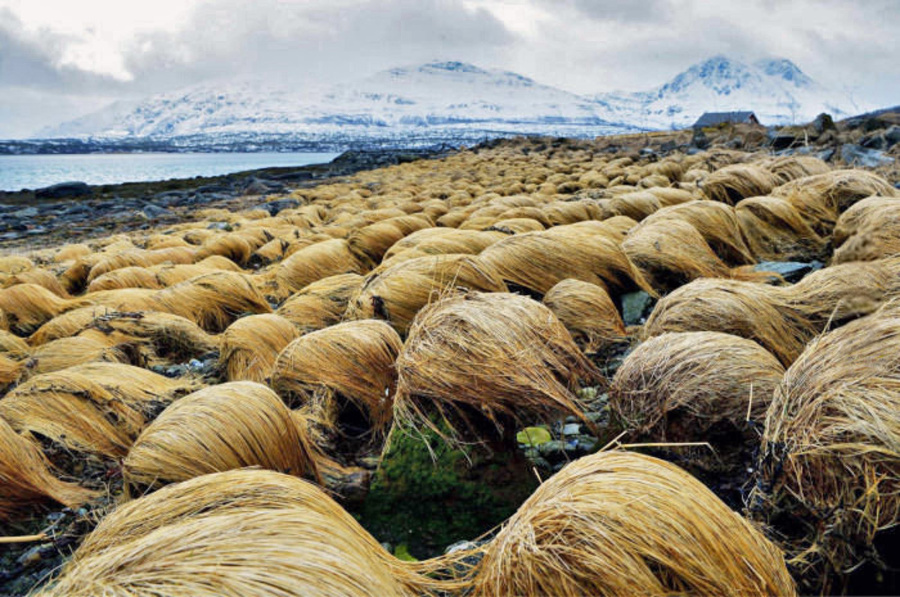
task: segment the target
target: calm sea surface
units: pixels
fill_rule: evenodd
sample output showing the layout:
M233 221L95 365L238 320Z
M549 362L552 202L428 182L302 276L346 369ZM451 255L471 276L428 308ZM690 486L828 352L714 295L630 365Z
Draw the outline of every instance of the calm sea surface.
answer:
M269 167L296 166L329 162L339 154L333 153L142 153L138 154L97 154L0 156L0 190L17 191L24 188L33 189L67 181L81 181L92 185L161 180L219 175L246 170Z

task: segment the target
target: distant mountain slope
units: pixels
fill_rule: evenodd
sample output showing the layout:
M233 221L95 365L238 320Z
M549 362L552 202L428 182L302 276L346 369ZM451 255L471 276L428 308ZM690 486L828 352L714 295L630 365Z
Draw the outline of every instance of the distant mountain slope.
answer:
M603 94L589 98L549 86L515 73L458 62L435 62L383 71L358 81L325 88L299 89L250 80L202 83L180 91L155 95L136 102L120 102L97 112L42 131L39 138L69 137L179 139L259 139L296 135L308 140L401 139L473 140L479 135L528 133L585 136L690 126L703 111L753 110L764 125L809 120L824 110L838 117L857 111L838 96L814 82L789 60L775 59L748 65L721 55L692 66L655 90L639 92Z
M625 120L638 126L650 128L681 128L689 126L705 111L719 111L748 110L755 112L761 123L767 125L806 122L822 112L827 112L838 118L860 111L848 99L814 82L789 60L783 58L764 60L749 64L723 56L715 56L689 68L661 86L645 92L600 94L593 98L604 110L605 117Z

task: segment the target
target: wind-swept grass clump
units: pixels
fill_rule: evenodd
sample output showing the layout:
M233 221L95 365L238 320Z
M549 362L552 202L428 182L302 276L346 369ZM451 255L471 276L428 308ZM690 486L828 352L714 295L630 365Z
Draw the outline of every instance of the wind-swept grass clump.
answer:
M341 322L343 316L352 297L357 294L365 279L359 274L350 273L331 276L315 282L294 294L277 309L276 313L290 321L303 333L319 330Z
M314 449L301 425L296 424L291 412L274 392L262 384L246 381L221 384L200 390L182 398L169 406L151 423L146 427L130 448L123 464L123 474L128 490L142 492L170 483L187 480L204 474L254 466L298 476L307 475L318 480L318 471Z
M833 237L833 243L835 247L832 263L844 263L854 261L870 261L900 254L900 198L869 197L860 201L841 215L836 224Z
M367 263L373 266L379 264L390 247L403 238L416 231L431 228L434 222L422 215L406 215L379 221L353 231L347 238L349 248L363 263Z
M545 420L567 414L584 417L583 405L576 393L580 383L595 385L604 382L601 374L580 351L565 327L547 307L526 297L504 293L472 293L440 300L423 309L415 319L397 362L398 383L394 406L394 419L404 427L434 426L431 416L438 413L453 427L473 424L472 415L481 415L499 427L511 420L530 422L535 418Z
M194 247L175 247L166 249L148 250L137 249L126 251L118 251L103 257L90 267L86 280L88 284L97 278L109 272L122 268L131 266L148 267L165 263L177 263L186 264L195 262L201 256Z
M734 207L720 202L693 200L687 202L663 208L646 218L642 223L645 227L658 222L667 223L676 220L684 221L694 227L703 238L716 256L729 266L733 267L755 263L755 259L744 241Z
M648 339L630 353L614 376L609 393L611 409L632 429L655 440L677 442L717 441L734 442L734 432L742 433L747 429L746 420L761 424L775 387L781 380L785 368L773 355L751 340L719 332L693 332L667 333Z
M0 522L12 521L13 517L46 501L54 501L71 508L76 508L94 496L93 492L71 483L64 482L56 478L50 470L50 466L36 445L15 432L4 419L0 416Z
M560 281L570 278L605 286L614 295L640 288L654 292L635 269L623 251L614 229L603 234L597 229L588 229L579 224L550 228L546 231L515 235L490 246L479 255L480 259L497 270L510 289L521 288L533 294L542 295Z
M361 320L342 323L301 336L285 347L276 360L271 378L271 386L291 407L299 407L312 418L321 423L327 433L343 432L359 436L385 433L391 421L393 396L396 383L395 361L402 346L402 341L396 331L384 322L375 320Z
M124 505L105 518L88 538L60 574L40 595L47 597L85 597L99 594L156 597L163 595L285 597L292 594L314 597L383 595L387 597L421 595L438 583L418 574L416 564L397 561L342 508L317 486L294 477L263 470L242 470L207 475L167 487Z
M271 307L265 298L253 284L248 276L232 272L220 271L199 276L157 292L153 296L153 302L160 306L156 309L191 319L207 332L220 333L241 316L245 314L271 313Z
M219 348L220 338L207 333L191 320L180 316L162 312L147 311L143 312L109 312L98 315L84 328L95 332L94 337L100 334L119 339L126 344L140 347L142 355L148 357L150 361L183 362L193 358L198 358Z
M301 334L300 330L290 321L276 314L262 314L248 316L240 319L227 328L221 337L220 344L219 365L224 371L228 381L237 381L244 380L264 383L269 377L277 357L281 350Z
M506 234L498 231L460 230L453 228L428 228L413 233L400 240L389 248L382 261L382 268L390 266L399 261L429 255L454 254L478 254L493 243L506 238Z
M820 235L797 210L794 205L782 198L771 196L745 198L735 206L735 213L744 239L753 256L757 259L775 261L793 260L806 262L824 259L829 249L828 240Z
M778 177L767 170L758 166L750 164L735 164L717 169L702 181L702 189L705 195L712 200L734 205L746 198L770 194L781 182Z
M625 326L621 316L605 288L579 280L567 279L558 283L547 292L542 301L556 316L569 332L576 343L586 354L595 354L626 337Z
M30 348L27 342L23 339L5 330L0 329L0 355L7 357L14 360L26 359L30 352Z
M59 297L65 299L71 298L69 294L62 285L54 274L46 269L38 268L34 268L23 272L11 275L5 282L3 286L8 287L20 284L33 284L43 287Z
M792 155L790 156L781 156L760 162L758 165L765 168L777 176L781 183L786 183L801 178L828 173L831 170L827 163L813 156Z
M84 304L84 302L77 299L72 300L64 299L42 286L35 284L27 283L0 289L0 310L4 313L10 330L19 335L27 335L35 331L38 327L61 313Z
M664 220L660 219L640 224L631 230L621 245L629 260L654 289L662 293L669 292L697 278L728 278L742 280L766 280L766 274L743 268L730 268L712 251L701 234L690 223L680 220Z
M809 589L829 593L838 589L833 583L865 561L883 567L878 551L878 539L900 523L900 318L896 302L875 313L815 339L787 371L774 396L766 417L754 513L786 534L792 562ZM884 545L881 557L897 560L893 546Z
M122 364L90 363L51 373L35 376L9 392L0 402L0 415L19 433L40 438L59 448L59 453L67 459L72 452L104 456L110 458L121 458L147 422L178 396L197 388L197 383L187 379L170 379L147 370Z
M271 274L271 281L274 286L273 293L282 299L321 279L339 274L353 273L362 274L368 270L352 252L346 240L340 239L332 239L304 247L277 265Z
M622 452L607 452L579 458L540 486L486 547L472 583L472 595L555 595L563 597L587 595L616 595L787 596L796 594L781 551L692 476L676 466L648 456Z
M11 385L17 383L23 374L25 367L25 363L8 358L5 354L0 353L0 395Z
M113 339L110 343L104 339L91 336L76 336L57 339L37 347L33 350L27 363L27 376L33 376L62 370L74 366L92 362L103 362L128 363L130 359L127 351Z
M219 256L224 257L238 265L243 265L248 262L252 253L257 247L253 246L246 238L238 234L221 234L206 240L197 252L199 256L205 257L212 256Z
M647 338L671 332L717 331L753 340L778 358L787 367L803 350L806 344L819 330L777 288L759 283L719 279L698 279L677 289L659 301L643 327L643 336Z
M435 255L402 261L386 269L370 273L365 279L359 291L349 303L345 317L349 319L384 319L400 334L405 335L413 319L420 309L449 292L459 289L465 291L506 292L507 288L497 271L478 257L466 255Z

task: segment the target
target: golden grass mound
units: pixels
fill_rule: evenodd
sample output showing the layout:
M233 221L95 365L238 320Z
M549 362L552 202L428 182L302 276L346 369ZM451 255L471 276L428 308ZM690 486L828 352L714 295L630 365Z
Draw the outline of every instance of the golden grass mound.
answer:
M720 202L695 200L664 208L646 218L643 222L644 227L656 222L670 222L676 220L684 221L694 227L703 238L716 256L729 266L737 266L756 263L743 238L735 209L729 205Z
M363 283L364 277L354 273L331 276L314 282L291 296L277 309L276 313L291 322L303 333L319 330L340 323L352 297L357 294Z
M746 280L764 280L767 274L741 268L730 268L712 251L701 234L690 223L680 220L657 220L647 223L642 223L630 231L621 246L629 260L654 289L662 293L669 292L697 278L726 278Z
M22 362L11 359L0 352L0 394L4 391L11 385L17 383L23 374L25 365Z
M875 227L881 222L891 227L900 217L900 198L892 197L871 196L857 202L840 215L833 232L833 243L836 248L840 247L853 236L862 230Z
M123 347L96 337L88 336L75 336L77 337L61 338L36 347L32 352L27 365L28 375L31 376L58 371L74 366L92 362L102 362L125 363L129 362L129 355Z
M103 595L128 595L134 597L156 597L164 595L285 597L293 594L314 597L383 595L389 597L422 594L431 582L416 573L413 565L394 560L353 518L319 488L300 479L268 471L242 470L208 475L167 487L123 506L105 518L77 552L61 574L41 595L76 597Z
M507 233L496 231L460 230L453 228L428 228L413 233L397 242L386 252L382 261L382 267L386 267L402 260L430 255L453 254L477 254L496 242L506 237Z
M872 546L878 535L900 523L900 312L894 303L875 313L815 339L787 371L774 396L766 417L761 453L759 495L765 505L759 512L763 518L780 511L807 524L795 525L807 533L792 544L794 563L804 576L822 565L827 573L846 573L863 560L878 557ZM822 573L813 573L810 578L822 583ZM827 582L819 589L829 593Z
M581 383L591 385L603 383L602 375L580 351L565 327L547 307L520 295L501 293L470 293L433 303L421 311L410 329L408 338L397 360L398 382L393 414L398 423L408 427L433 426L431 415L436 413L448 420L452 427L476 412L499 426L509 419L529 422L532 417L548 420L555 416L570 414L583 417L583 408L575 392Z
M642 342L625 360L614 376L609 392L611 409L632 429L642 435L663 441L682 442L713 441L734 442L734 430L744 431L746 419L761 423L774 390L784 374L784 367L773 355L751 340L719 332L696 332L666 333Z
M156 311L120 312L101 313L84 328L93 332L95 337L107 336L140 348L141 355L151 361L174 362L178 363L202 356L217 349L220 341L219 337L207 333L192 321L180 316Z
M606 234L574 224L552 228L546 231L515 235L490 246L479 255L480 259L497 270L510 289L521 288L533 294L542 295L560 281L570 278L605 286L613 295L639 288L654 292L635 269L621 248L616 231L611 228Z
M576 343L585 354L595 354L625 337L626 333L624 322L616 307L605 288L578 280L568 279L560 282L551 288L544 297L542 303L552 311L569 332Z
M262 314L248 316L240 319L227 328L221 337L219 360L219 366L225 373L227 381L245 381L265 382L270 375L276 359L281 350L292 341L301 335L300 330L290 321L276 314Z
M405 335L419 310L448 292L459 289L466 291L507 292L507 287L496 270L479 258L467 255L439 255L416 258L400 262L382 271L372 272L366 277L358 294L350 301L345 317L349 319L383 319L393 326L401 335Z
M45 501L54 501L71 508L76 508L94 496L93 492L59 480L50 471L49 464L36 445L17 434L1 416L0 418L0 522L7 522L13 520L14 516L28 510Z
M798 310L779 289L763 284L734 280L712 279L699 279L683 286L664 297L658 302L643 328L643 336L647 338L671 332L717 331L753 340L776 357L787 367L803 350L806 344L819 330Z
M349 273L363 274L367 269L351 251L346 240L340 239L332 239L304 247L277 265L271 275L275 295L284 298L314 282L330 276Z
M98 317L114 312L110 307L90 305L67 311L54 317L39 327L29 338L29 343L34 346L39 346L58 339L75 336L86 328Z
M385 254L396 242L414 232L433 227L433 222L425 216L419 215L406 215L380 221L354 230L347 238L349 248L362 262L374 265L380 263Z
M111 271L95 278L87 287L87 292L95 292L125 288L135 288L160 289L166 287L151 268L139 266L130 266Z
M572 463L540 486L487 546L473 582L473 595L554 595L558 596L617 595L786 596L796 594L780 550L715 496L704 485L678 467L651 457L632 453L608 452L587 456Z
M88 284L97 278L107 273L121 268L133 266L148 267L165 263L193 263L200 256L194 247L174 247L165 249L149 250L136 249L124 251L116 251L107 256L103 257L90 268L86 280Z
M61 371L39 375L28 380L9 392L0 402L0 414L17 432L39 438L61 448L61 453L75 452L100 455L112 458L122 458L145 424L174 399L199 387L196 382L184 379L170 379L147 370L127 365L106 363L90 363Z
M64 299L40 285L27 283L0 289L0 310L4 313L10 330L19 335L27 335L36 330L39 326L65 311L83 305L77 300Z
M781 182L778 177L767 170L758 166L750 164L735 164L720 168L712 173L702 181L702 190L709 199L733 205L745 198L770 194Z
M402 341L396 331L384 322L375 320L362 320L342 323L301 336L292 342L278 355L271 377L271 387L292 406L298 406L315 419L322 422L328 431L336 431L342 415L352 414L354 419L362 418L368 428L349 431L361 435L366 435L370 430L379 435L385 432L391 421L393 396L396 383L395 361L402 346Z
M21 338L5 330L0 329L0 356L4 356L16 360L26 359L29 354L30 348L27 342Z
M792 156L783 156L764 161L760 165L764 167L777 176L782 183L786 183L800 178L827 173L831 170L827 163L815 157L809 156L794 155Z
M854 261L870 261L900 254L900 200L896 198L871 197L860 201L841 215L836 224L833 239L835 248L832 263L844 263Z
M123 475L129 491L143 491L209 473L254 466L298 476L318 477L314 448L278 395L264 385L247 381L239 381L208 387L180 399L169 406L151 423L146 427L130 448L123 464Z
M159 309L192 320L207 332L216 333L224 331L230 324L244 314L265 313L271 312L271 307L265 298L251 282L248 276L232 272L220 271L199 276L157 292L153 297L153 302L159 305Z
M827 238L820 236L790 202L780 197L764 196L744 199L735 206L735 213L744 239L753 256L760 260L780 261L791 260L807 262L824 258L828 250Z
M788 199L791 203L799 206L808 205L812 202L817 202L836 216L846 211L859 200L875 195L886 197L894 197L898 195L891 183L874 173L863 170L849 169L845 170L836 170L821 174L800 178L779 187L774 194Z
M19 284L34 284L45 288L60 297L66 299L71 298L57 278L53 273L45 269L35 268L10 276L3 285L7 287Z

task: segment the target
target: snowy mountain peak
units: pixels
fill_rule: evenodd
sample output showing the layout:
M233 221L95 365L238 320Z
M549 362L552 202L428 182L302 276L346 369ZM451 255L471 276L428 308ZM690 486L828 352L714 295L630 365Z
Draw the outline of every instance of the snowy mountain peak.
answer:
M767 75L780 78L784 80L792 83L797 87L808 87L814 84L812 80L808 76L804 74L796 64L789 60L784 58L775 58L757 61L754 65L761 70Z
M734 90L759 81L759 75L755 73L746 65L740 62L721 55L717 55L692 66L663 86L660 92L667 93L679 93L694 85L699 84L714 91L720 95L728 95Z

